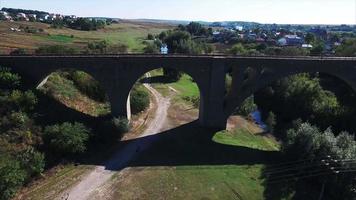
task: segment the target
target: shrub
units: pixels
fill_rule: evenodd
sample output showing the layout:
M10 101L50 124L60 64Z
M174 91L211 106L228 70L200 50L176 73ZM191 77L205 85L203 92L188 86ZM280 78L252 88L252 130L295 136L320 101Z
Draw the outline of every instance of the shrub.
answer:
M144 53L148 53L155 54L159 53L160 51L157 45L153 43L147 43L147 44L144 49Z
M0 200L8 200L12 198L15 194L18 189L22 186L25 180L26 174L26 172L22 169L21 168L20 163L9 156L6 156L2 155L0 159Z
M112 123L114 126L117 132L118 131L120 133L125 133L129 131L130 130L129 123L127 119L122 117L118 117L120 118L114 118L112 119Z
M136 114L145 110L149 105L150 101L149 97L149 93L141 86L135 85L132 90L130 94L130 96L131 110L133 114Z
M61 45L54 45L52 46L44 46L39 48L34 52L37 54L58 54L56 55L65 54L78 54L78 50L71 47L69 47Z
M237 114L244 115L242 116L247 116L253 112L257 110L257 106L254 101L254 97L253 95L249 97L244 101L243 102L240 106L237 111Z
M62 154L72 154L81 153L85 152L86 148L86 144L89 139L90 130L82 124L76 122L72 124L67 122L46 127L44 132L43 139L45 144L53 153Z
M192 104L195 108L199 108L200 102L200 97L198 96L183 96L183 100L184 100Z
M266 124L270 132L273 132L274 130L274 128L276 124L276 117L274 113L273 112L269 112L266 120Z
M43 172L45 165L44 155L42 153L38 152L32 147L28 147L21 152L20 152L17 158L17 160L19 160L21 164L22 168L26 170L28 178L39 175L42 171Z
M19 49L16 49L10 52L10 55L25 55L26 53L25 49L21 48L17 48Z
M101 87L98 81L97 81L89 75L87 73L79 71L73 71L71 74L71 79L72 79L74 83L81 92L85 94L89 97L100 102L104 102L106 98L105 93Z
M20 85L20 81L21 79L19 75L12 73L10 69L8 68L4 68L0 66L0 89L12 89L18 87Z

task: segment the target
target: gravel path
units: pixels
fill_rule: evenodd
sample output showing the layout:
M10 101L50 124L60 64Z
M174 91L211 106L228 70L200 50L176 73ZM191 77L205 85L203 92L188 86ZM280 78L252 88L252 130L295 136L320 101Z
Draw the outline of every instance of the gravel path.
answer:
M64 193L59 199L74 200L86 200L91 198L95 193L100 192L100 187L110 180L112 176L120 170L124 168L129 162L143 150L149 146L155 139L154 137L151 137L139 140L134 140L121 149L108 161L101 166L98 166L92 171L88 174L76 185L69 190ZM152 135L156 134L161 132L165 124L167 116L167 112L170 105L170 97L165 98L156 90L148 84L143 85L150 91L154 98L157 106L154 117L144 132L138 138L146 137ZM151 75L147 72L146 76L148 77Z

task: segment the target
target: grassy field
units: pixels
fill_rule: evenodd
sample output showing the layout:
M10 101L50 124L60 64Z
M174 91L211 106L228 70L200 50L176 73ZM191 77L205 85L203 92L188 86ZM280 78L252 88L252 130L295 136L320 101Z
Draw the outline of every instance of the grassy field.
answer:
M144 47L142 43L146 38L147 34L157 34L164 30L172 28L171 26L155 23L145 23L129 21L125 21L118 24L113 24L97 31L80 31L67 28L55 29L57 28L52 28L47 24L35 22L16 22L0 21L0 54L8 53L17 48L22 48L26 49L30 52L32 52L40 46L51 45L65 45L80 48L85 48L89 42L96 41L105 40L112 45L127 45L129 52L134 52L141 53ZM38 30L44 30L41 32L35 33L17 32L11 31L10 28L19 28L21 27L29 27Z
M118 174L112 181L113 199L204 199L208 200L219 199L240 199L255 200L264 199L264 189L262 174L264 166L264 161L269 155L278 153L278 144L273 138L267 137L258 133L252 133L244 129L236 129L230 132L225 131L216 133L210 142L201 137L203 133L196 129L190 132L186 130L183 132L181 131L167 141L160 141L139 159L132 164L132 168L127 169L123 172ZM247 162L245 156L249 158ZM178 134L182 134L181 138Z
M214 136L213 140L216 142L223 144L230 145L247 147L266 151L277 151L279 150L279 146L273 139L266 137L260 137L259 135L255 134L252 133L245 129L234 129L236 130L228 131L223 131L219 132Z

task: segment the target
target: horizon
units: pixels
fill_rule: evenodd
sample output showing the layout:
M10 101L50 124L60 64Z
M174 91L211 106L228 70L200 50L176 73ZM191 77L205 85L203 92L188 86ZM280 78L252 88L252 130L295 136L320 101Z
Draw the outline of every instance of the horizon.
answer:
M255 0L247 2L243 1L235 1L229 0L217 3L212 0L206 0L203 4L199 4L199 0L192 2L185 0L179 2L171 1L153 0L149 3L138 0L133 0L129 2L124 2L117 0L111 0L84 2L84 0L78 0L74 2L67 0L63 0L57 3L54 1L49 2L45 0L28 1L24 2L20 0L1 0L0 7L36 10L67 15L76 15L82 17L93 17L116 18L132 20L139 20L146 19L150 20L175 21L191 21L214 22L234 21L253 22L264 24L284 24L307 25L339 25L341 24L356 25L356 0L346 0L342 2L336 2L332 0L315 0L312 2L305 0L301 0L297 2L286 2L283 0L272 0L266 3L261 0ZM237 9L242 6L244 9ZM173 12L178 10L182 12ZM315 9L318 5L319 9Z

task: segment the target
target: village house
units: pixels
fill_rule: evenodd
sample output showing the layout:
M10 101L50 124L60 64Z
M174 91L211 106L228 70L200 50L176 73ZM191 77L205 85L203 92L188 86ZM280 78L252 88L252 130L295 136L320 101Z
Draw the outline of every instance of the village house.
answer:
M16 16L18 20L25 21L29 21L29 19L25 13L18 13Z
M283 46L301 46L304 42L302 38L296 35L285 35L285 36L281 38L277 41L278 45Z

